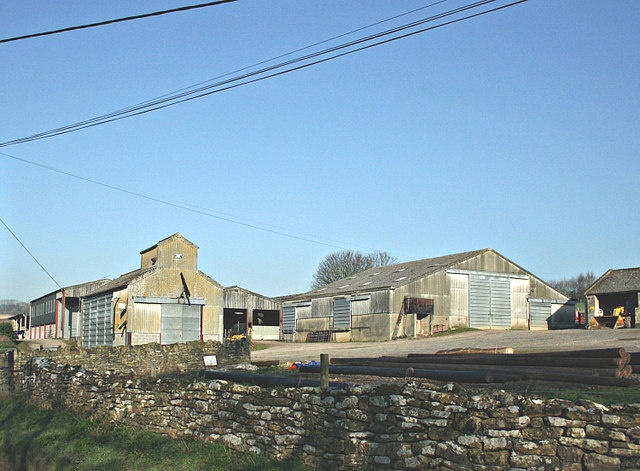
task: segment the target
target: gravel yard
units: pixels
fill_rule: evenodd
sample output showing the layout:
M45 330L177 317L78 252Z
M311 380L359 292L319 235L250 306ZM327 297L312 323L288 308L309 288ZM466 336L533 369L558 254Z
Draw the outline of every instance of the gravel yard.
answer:
M273 341L256 341L256 345L266 345L266 349L252 352L252 361L264 361L269 360L290 361L319 360L321 353L326 353L333 357L376 357L386 355L402 356L412 353L434 353L438 350L467 347L477 348L510 347L517 353L621 347L630 352L640 352L640 329L594 330L569 330L539 331L496 330L463 332L458 334L427 337L415 339L405 339L383 342L312 343L293 343Z

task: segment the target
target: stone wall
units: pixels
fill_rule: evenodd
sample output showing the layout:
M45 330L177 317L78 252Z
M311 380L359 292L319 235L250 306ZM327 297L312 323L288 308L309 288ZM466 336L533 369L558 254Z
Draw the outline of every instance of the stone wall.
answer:
M34 357L47 357L64 364L83 367L88 370L99 372L109 371L118 373L133 373L139 375L153 375L162 376L166 375L195 372L205 367L203 357L215 355L219 365L234 365L246 363L250 363L250 343L243 340L220 343L211 341L204 342L198 341L168 345L150 344L130 346L103 346L87 349L73 346L52 350L38 350L33 352L21 354L18 361L21 366Z
M107 416L113 422L133 424L173 436L192 435L205 440L221 440L234 449L263 454L279 459L298 452L307 464L323 469L342 468L469 470L522 469L595 470L640 469L640 404L603 407L593 402L533 399L495 390L473 392L452 384L439 386L426 383L412 383L356 387L346 390L323 388L267 388L216 381L176 378L149 379L109 372L101 374L36 357L24 367L23 388L33 401L46 405L61 405Z

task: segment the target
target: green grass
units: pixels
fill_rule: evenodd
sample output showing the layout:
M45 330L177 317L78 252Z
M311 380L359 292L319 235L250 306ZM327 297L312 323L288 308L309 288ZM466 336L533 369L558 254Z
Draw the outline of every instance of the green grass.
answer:
M254 344L251 348L252 351L256 351L268 349L269 347L268 345L262 344Z
M446 331L438 333L436 333L433 335L437 337L451 335L467 332L479 331L478 330L480 329L464 327L459 327L457 328L452 328Z
M25 405L23 397L11 397L0 400L0 469L56 471L61 470L88 471L111 471L115 470L132 471L144 470L157 471L169 470L174 471L217 470L247 471L270 470L295 470L306 469L297 458L277 462L269 460L263 456L232 451L220 443L210 444L190 438L174 439L148 431L128 426L115 426L106 421L90 420L68 410L45 410Z

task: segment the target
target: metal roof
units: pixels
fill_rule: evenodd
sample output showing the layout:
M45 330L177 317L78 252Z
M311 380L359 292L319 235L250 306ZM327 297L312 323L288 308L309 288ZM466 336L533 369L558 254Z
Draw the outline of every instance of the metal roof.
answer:
M100 286L86 294L87 297L102 293L116 290L127 286L137 279L157 269L157 266L144 269L138 269L123 275L111 281Z
M329 297L338 295L398 288L416 280L449 268L463 261L479 255L493 249L484 249L474 251L458 253L444 256L384 266L371 268L346 278L336 281L317 289L304 293L275 298L282 302L323 297Z
M635 268L619 269L610 269L590 286L585 293L587 295L594 295L611 293L630 292L640 291L640 267Z

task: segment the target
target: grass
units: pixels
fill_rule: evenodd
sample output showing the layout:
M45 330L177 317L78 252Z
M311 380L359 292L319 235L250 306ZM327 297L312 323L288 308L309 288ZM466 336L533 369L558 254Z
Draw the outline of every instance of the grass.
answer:
M640 389L632 386L627 388L620 388L616 387L585 389L587 388L568 388L564 389L560 388L553 390L546 389L540 390L533 388L527 392L530 394L537 394L545 398L550 399L555 398L576 401L580 399L586 399L603 405L620 404L640 404Z
M86 471L139 470L164 471L230 470L234 471L283 470L299 470L305 468L297 458L278 462L269 460L264 456L232 451L220 443L211 444L190 438L173 439L159 434L133 427L114 425L106 421L90 420L68 410L45 410L30 406L26 406L22 397L10 397L0 400L0 469L56 471L63 470Z
M254 344L251 348L252 351L256 351L268 349L269 347L268 345L262 344Z
M449 329L446 331L434 334L434 337L438 337L452 335L461 333L468 332L478 331L480 329L473 328L463 327L459 327L457 328L453 328Z

